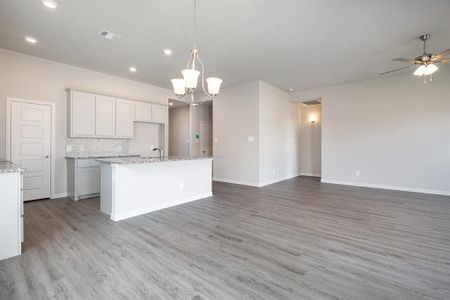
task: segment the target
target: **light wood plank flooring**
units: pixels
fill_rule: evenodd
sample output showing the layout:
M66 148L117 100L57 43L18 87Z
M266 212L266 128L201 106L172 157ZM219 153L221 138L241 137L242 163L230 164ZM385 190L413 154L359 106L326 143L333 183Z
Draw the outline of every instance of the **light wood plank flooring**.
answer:
M299 177L259 189L215 182L213 197L115 223L100 212L98 198L74 202L64 199L31 202L25 205L25 239L23 255L0 262L0 299L267 299L450 299L450 197L428 195L322 184L315 178Z

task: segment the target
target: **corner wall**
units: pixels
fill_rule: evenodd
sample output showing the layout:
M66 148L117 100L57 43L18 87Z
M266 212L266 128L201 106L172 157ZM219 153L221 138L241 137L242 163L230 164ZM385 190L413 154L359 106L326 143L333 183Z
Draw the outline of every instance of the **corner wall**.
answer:
M298 176L299 174L297 139L299 135L297 128L297 115L296 104L289 102L289 94L286 92L260 80L259 113L259 126L260 130L259 147L259 185L262 186L283 180Z
M254 186L261 186L298 176L297 147L297 125L296 104L290 103L288 93L261 81L257 81L233 87L224 88L221 93L214 101L213 107L214 165L214 180Z
M450 195L450 67L444 65L434 74L432 83L425 85L421 79L407 73L353 83L294 93L292 100L322 97L322 180L325 182L383 188ZM358 169L361 175L355 174Z
M214 160L213 175L215 180L253 186L259 186L259 81L249 83L231 87L224 88L219 95L215 98L213 106L213 150Z

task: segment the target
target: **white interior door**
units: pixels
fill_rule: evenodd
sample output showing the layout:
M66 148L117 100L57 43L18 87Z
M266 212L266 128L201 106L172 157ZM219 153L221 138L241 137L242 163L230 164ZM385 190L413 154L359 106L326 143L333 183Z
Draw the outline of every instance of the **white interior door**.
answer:
M51 106L45 105L17 102L11 102L11 161L18 164L26 169L23 180L23 197L25 201L46 198L50 198L50 164L51 142Z

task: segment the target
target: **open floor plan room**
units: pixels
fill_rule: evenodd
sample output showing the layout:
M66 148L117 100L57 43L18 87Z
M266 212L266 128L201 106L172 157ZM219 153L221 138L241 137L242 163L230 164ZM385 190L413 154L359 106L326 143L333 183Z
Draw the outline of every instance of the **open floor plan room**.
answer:
M450 300L450 1L439 0L253 1L231 0L130 0L126 1L0 0L0 300L45 299L162 299L255 299Z

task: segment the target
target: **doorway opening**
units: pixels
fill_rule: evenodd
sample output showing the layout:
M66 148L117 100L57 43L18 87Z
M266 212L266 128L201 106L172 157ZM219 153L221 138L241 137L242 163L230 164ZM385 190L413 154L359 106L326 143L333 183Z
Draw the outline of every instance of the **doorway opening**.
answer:
M300 100L297 106L297 125L299 134L298 143L298 150L299 171L300 175L307 176L320 177L322 176L321 167L321 98L316 99Z
M169 99L169 156L212 156L213 151L212 134L212 101L206 101L199 105L195 106L188 105L186 102Z

